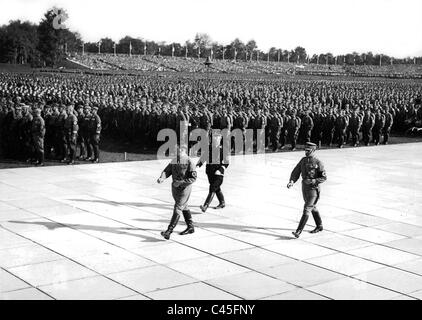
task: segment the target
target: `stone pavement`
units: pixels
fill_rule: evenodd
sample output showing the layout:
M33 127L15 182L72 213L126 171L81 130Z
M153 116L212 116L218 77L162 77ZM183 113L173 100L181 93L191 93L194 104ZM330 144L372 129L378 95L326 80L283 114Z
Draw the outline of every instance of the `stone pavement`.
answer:
M198 208L207 195L207 181L204 166L199 171L190 202L197 231L193 235L180 236L177 232L186 228L182 218L169 241L162 239L159 232L167 227L172 211L170 180L159 186L155 181L168 161L153 161L0 170L0 299L422 299L422 143L364 148L320 151L317 156L326 164L328 180L323 186L319 207L325 227L324 232L313 235L305 231L299 239L293 239L291 233L297 226L303 204L299 182L290 191L285 187L292 169L304 152L241 156L232 157L223 186L228 206L222 210L209 209L205 215ZM305 230L312 230L313 222L311 217Z

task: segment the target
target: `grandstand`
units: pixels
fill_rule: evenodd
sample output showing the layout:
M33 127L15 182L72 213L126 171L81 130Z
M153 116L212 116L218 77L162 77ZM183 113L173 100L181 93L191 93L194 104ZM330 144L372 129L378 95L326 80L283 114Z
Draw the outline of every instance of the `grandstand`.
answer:
M147 72L152 71L186 72L190 73L207 72L237 74L253 74L284 75L301 74L327 76L338 76L336 75L353 76L391 77L404 78L422 78L422 65L396 64L379 66L369 65L327 65L308 63L294 63L267 61L222 60L220 59L212 60L212 65L208 68L204 66L205 59L163 56L155 55L134 55L130 56L126 54L94 54L90 53L85 55L75 54L66 59L92 70L112 70L143 71Z

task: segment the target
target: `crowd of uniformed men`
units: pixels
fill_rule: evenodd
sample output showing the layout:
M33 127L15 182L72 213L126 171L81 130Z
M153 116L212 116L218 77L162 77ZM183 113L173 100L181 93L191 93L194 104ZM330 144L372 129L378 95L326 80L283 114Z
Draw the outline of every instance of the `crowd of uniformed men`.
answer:
M265 146L275 151L287 147L294 150L297 143L313 142L319 145L335 145L341 149L346 142L354 146L387 143L391 130L404 133L409 127L422 123L422 109L420 105L421 87L418 83L390 81L346 81L261 79L193 78L152 76L105 76L62 74L0 74L0 151L3 157L31 161L42 165L44 156L72 164L77 158L99 162L100 133L121 141L138 144L144 149L155 150L162 142L157 141L157 133L164 128L179 130L180 121L189 121L189 131L196 129L265 129Z

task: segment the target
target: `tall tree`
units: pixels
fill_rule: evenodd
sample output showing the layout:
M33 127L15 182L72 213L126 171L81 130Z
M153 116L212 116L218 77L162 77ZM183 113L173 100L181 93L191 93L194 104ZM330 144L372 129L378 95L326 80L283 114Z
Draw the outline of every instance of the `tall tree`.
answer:
M294 61L296 62L298 60L303 63L304 62L305 62L307 58L307 54L305 48L299 46L295 48L294 53Z
M251 39L253 40L250 40L246 43L245 48L246 52L248 52L248 56L250 60L252 60L254 53L254 52L257 48L257 44L255 40Z
M38 35L39 39L38 46L38 50L40 51L41 57L47 66L55 66L59 61L65 57L66 52L69 48L77 50L81 43L80 35L72 32L65 27L63 23L65 18L67 18L67 14L65 10L60 8L52 8L46 12L38 27Z
M19 20L11 21L8 25L1 28L0 37L0 61L12 63L26 64L27 63L36 63L39 58L39 55L37 49L38 41L37 26L29 22L22 22Z

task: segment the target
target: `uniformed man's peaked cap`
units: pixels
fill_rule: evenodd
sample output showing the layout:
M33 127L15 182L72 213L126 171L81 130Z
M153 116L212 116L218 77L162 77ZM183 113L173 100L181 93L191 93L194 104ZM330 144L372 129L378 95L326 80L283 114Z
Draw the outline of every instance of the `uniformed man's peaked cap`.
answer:
M306 142L305 146L305 150L309 150L312 151L310 150L315 150L317 146L316 145L315 143L307 142Z

